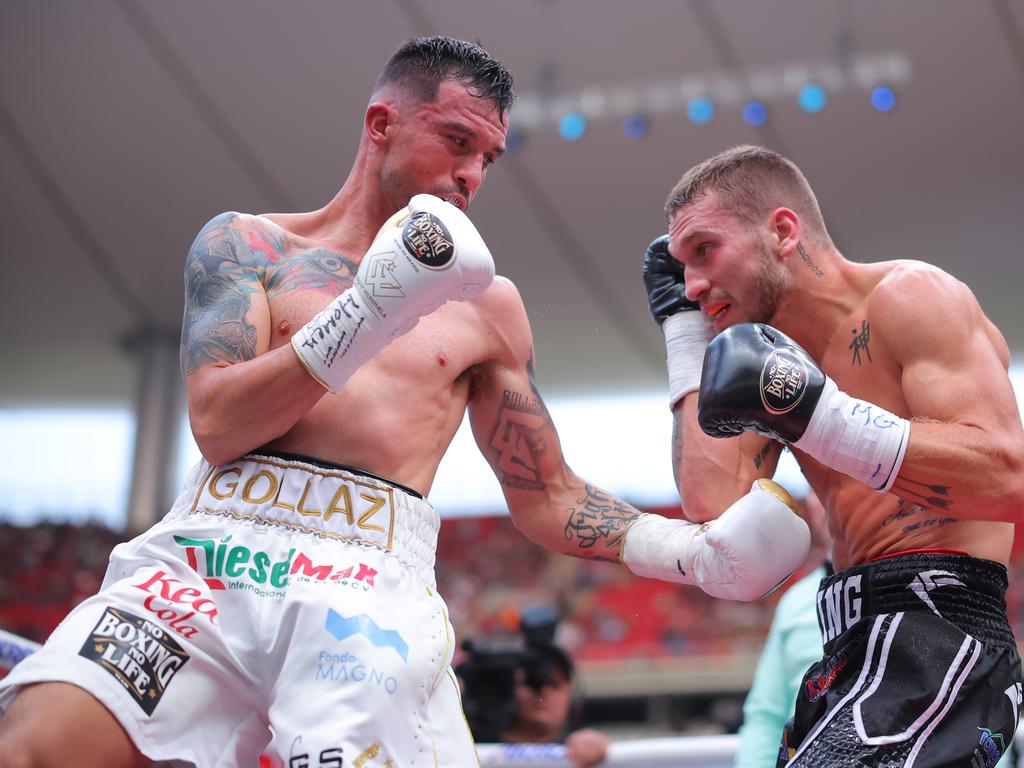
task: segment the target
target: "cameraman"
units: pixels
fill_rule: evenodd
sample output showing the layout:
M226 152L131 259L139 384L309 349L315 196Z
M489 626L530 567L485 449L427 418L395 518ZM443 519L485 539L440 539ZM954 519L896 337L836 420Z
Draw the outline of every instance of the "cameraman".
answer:
M517 670L515 692L516 710L511 724L501 735L501 743L551 743L564 742L567 756L578 768L588 768L599 764L605 759L610 738L605 734L590 727L569 731L569 724L573 707L573 664L566 651L553 644L533 649L545 663L549 672L545 680L530 681L524 670Z
M455 668L463 689L463 703L468 721L477 742L529 744L564 743L567 758L580 768L597 765L605 759L610 738L606 735L591 728L571 730L575 704L573 686L574 666L570 657L553 639L559 616L548 606L536 606L522 612L520 618L521 644L514 648L484 648L469 640L463 646L469 656Z

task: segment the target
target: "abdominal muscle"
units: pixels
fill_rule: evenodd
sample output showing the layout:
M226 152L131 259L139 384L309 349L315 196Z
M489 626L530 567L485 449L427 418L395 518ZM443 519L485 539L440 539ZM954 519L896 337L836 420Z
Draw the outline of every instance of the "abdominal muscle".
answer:
M930 508L899 497L894 494L877 492L850 478L840 476L801 455L799 461L809 482L824 504L833 541L832 562L838 571L869 560L910 550L935 549L962 552L1007 565L1013 540L1013 524L955 517L947 510Z
M285 434L264 446L269 449L304 455L370 472L427 495L439 464L464 415L470 392L468 369L483 356L482 346L473 339L472 328L452 317L464 308L446 305L422 320L411 332L393 341L352 376L339 394L327 394ZM450 331L461 327L466 329L456 339Z

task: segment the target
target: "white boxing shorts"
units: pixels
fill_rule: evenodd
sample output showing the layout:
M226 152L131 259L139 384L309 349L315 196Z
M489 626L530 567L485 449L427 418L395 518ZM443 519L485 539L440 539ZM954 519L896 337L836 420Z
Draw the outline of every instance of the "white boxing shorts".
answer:
M300 457L259 454L216 467L200 461L168 515L147 532L114 548L101 591L75 608L55 630L42 649L19 663L0 683L0 708L7 709L20 685L60 680L86 689L115 716L142 753L152 760L187 762L199 767L295 768L479 766L450 665L456 643L445 605L434 586L434 561L440 518L417 493L370 475Z

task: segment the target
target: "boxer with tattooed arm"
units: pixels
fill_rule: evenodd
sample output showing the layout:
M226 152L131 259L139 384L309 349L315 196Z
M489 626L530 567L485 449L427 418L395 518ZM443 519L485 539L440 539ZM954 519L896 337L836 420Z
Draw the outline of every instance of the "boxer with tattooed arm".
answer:
M809 670L779 754L779 766L991 766L1006 749L1018 722L1022 679L1017 646L1006 616L1007 567L1015 523L1024 518L1024 431L1008 375L1008 346L966 285L935 266L912 260L856 262L846 259L830 238L811 186L794 163L767 149L745 146L725 151L689 169L670 192L666 206L670 233L653 242L643 260L652 311L665 333L675 424L673 454L684 508L692 519L709 519L756 478L772 476L782 447L788 446L826 510L836 574L824 580L818 593L818 618L824 641L823 659Z
M333 200L317 211L295 214L221 214L201 231L188 255L181 357L187 385L191 428L203 455L170 513L154 527L114 551L101 592L77 606L40 651L13 670L0 686L0 766L52 766L73 754L75 765L109 768L162 760L205 766L478 765L450 664L456 642L445 604L435 590L434 563L439 517L426 500L439 463L468 409L476 441L500 480L513 521L530 539L558 552L626 564L634 573L694 585L721 597L755 600L804 562L809 536L784 489L762 479L754 483L710 526L646 515L577 476L566 465L552 421L534 385L531 330L520 296L511 281L495 277L489 248L465 212L504 148L512 89L509 73L477 45L447 38L418 38L403 46L387 65L364 112L361 140L351 173Z

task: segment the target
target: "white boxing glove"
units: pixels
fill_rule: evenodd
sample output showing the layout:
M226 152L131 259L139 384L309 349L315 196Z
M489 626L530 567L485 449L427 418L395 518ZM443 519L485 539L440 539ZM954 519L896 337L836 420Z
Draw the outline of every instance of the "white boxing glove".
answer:
M731 505L718 519L701 524L644 513L627 530L620 559L635 575L697 586L714 597L750 602L767 595L780 585L806 561L810 545L810 531L805 522L795 514L796 504L786 490L772 480L760 479L754 482L750 492Z
M334 299L328 306L294 334L291 341L295 353L311 375L332 392L339 392L354 372L393 339L411 330L421 317L432 312L448 300L464 301L482 293L492 282L496 270L490 252L471 221L460 209L432 195L418 194L384 224L360 264L353 286Z

